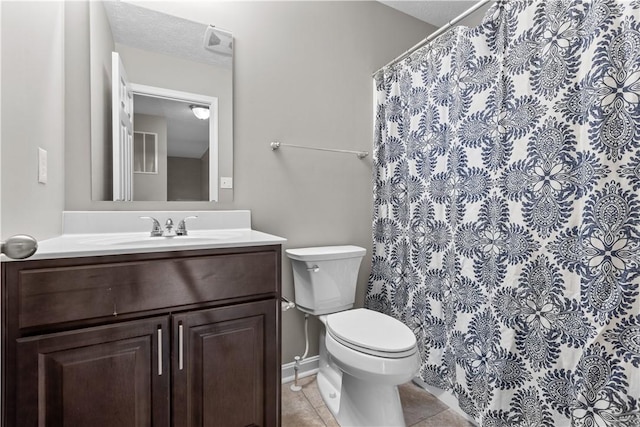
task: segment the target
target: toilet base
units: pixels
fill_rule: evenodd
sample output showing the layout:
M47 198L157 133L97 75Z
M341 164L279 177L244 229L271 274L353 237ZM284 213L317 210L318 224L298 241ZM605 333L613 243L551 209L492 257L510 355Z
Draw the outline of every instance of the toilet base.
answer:
M336 419L341 426L371 426L404 427L405 423L401 403L397 386L373 384L343 373L342 380L342 390L340 400L340 407Z
M340 373L336 371L325 369L318 372L316 379L320 394L325 404L335 418L340 408L341 390L341 381L342 381Z
M320 361L319 371L316 378L321 397L332 414L341 427L373 427L377 426L392 427L406 427L397 386L386 384L376 384L356 378L340 370L331 360L324 343L325 333L323 328L320 332L321 337L320 344Z
M320 371L317 376L318 387L323 400L341 427L353 426L372 427L376 426L395 427L405 427L405 423L397 386L373 384L340 372L335 371L328 365L324 370Z

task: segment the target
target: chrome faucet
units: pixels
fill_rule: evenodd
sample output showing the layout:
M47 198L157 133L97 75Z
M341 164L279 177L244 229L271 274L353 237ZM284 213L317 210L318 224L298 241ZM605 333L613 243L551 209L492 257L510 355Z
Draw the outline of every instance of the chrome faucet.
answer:
M175 230L173 229L174 225L172 219L168 218L165 224L165 229L162 235L164 237L175 237L177 234Z
M188 234L186 227L186 220L189 219L194 219L198 217L196 216L187 216L180 221L177 228L176 233L177 236L187 236Z
M171 218L168 218L166 221L164 231L162 228L158 220L152 217L148 216L141 216L140 219L149 219L153 221L152 229L150 233L150 237L174 237L180 235L186 235L186 229L184 225L184 220L182 220L179 226L177 232L174 228L174 224ZM182 231L185 234L181 234ZM187 217L186 219L191 217Z
M163 236L163 232L160 224L157 219L154 218L149 216L141 216L138 218L143 219L149 219L153 221L152 229L150 235L152 237L159 237Z

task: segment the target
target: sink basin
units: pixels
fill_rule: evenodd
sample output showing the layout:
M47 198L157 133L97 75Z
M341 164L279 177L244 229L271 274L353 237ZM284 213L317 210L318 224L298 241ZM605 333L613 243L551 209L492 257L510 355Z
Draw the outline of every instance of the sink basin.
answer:
M86 245L113 246L123 246L127 245L138 246L175 246L195 244L203 244L207 242L215 242L232 239L241 236L241 231L215 230L209 231L194 231L190 234L186 236L162 237L151 237L147 234L135 233L127 233L90 238L78 242Z

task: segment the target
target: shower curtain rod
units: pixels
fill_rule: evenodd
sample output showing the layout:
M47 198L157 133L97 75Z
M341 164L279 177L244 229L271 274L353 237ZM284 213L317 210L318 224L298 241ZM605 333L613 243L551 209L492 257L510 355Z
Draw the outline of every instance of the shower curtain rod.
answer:
M412 47L399 56L382 67L371 75L374 76L383 69L391 65L401 61L426 44L447 31L456 24L492 0L480 0L479 2L461 14L451 20L446 24Z
M365 158L370 154L366 151L359 151L347 150L328 148L312 147L290 144L283 144L278 141L274 141L270 143L271 150L277 150L282 146L320 151L335 152L341 153L356 154L359 160Z

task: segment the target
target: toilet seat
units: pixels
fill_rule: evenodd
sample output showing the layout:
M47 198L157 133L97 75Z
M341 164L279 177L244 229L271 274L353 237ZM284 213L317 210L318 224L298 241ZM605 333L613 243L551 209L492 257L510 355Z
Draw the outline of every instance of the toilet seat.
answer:
M343 311L326 316L326 330L331 337L341 344L356 351L373 356L396 359L408 357L417 352L416 339L412 331L405 325L396 319L384 314L363 308Z

